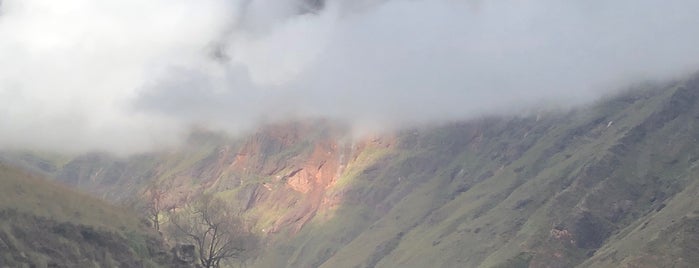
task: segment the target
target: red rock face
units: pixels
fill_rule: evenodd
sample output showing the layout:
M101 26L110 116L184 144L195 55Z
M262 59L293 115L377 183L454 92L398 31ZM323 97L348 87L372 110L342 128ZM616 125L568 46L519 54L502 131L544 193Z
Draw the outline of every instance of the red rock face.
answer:
M321 210L335 207L342 199L341 194L334 193L330 196L327 191L337 181L348 161L352 161L352 154L367 147L372 142L364 142L353 148L350 142L343 143L344 137L331 127L322 124L306 123L290 123L265 127L236 146L228 145L218 146L216 151L185 171L178 174L176 181L182 181L172 187L174 195L180 196L179 200L171 200L182 205L186 200L195 199L197 194L207 189L218 191L246 186L251 189L243 199L245 211L255 208L261 210L284 211L267 231L276 232L287 228L293 233L299 230ZM199 185L189 189L183 188L188 184L186 178L195 178Z
M335 141L327 140L319 142L315 145L312 153L306 158L298 164L298 168L288 177L286 183L289 188L303 194L300 204L290 213L281 218L275 227L276 230L285 225L292 225L295 231L300 230L306 222L313 218L320 208L326 195L327 189L338 179L340 166L344 163L340 163L340 148Z
M220 167L227 170L209 173L211 174L239 174L242 180L247 176L269 178L271 180L256 187L248 202L247 208L257 207L261 209L286 211L274 223L268 232L277 232L287 228L293 233L298 231L321 211L332 209L338 206L343 200L343 191L329 191L343 174L345 167L351 164L364 149L376 147L389 147L395 142L393 138L384 138L374 137L352 143L344 136L344 132L322 124L301 123L269 126L252 136L234 153L221 154L220 158L230 162L226 164L221 163Z
M224 196L237 207L255 217L265 217L264 232L298 231L318 214L335 208L351 199L347 189L340 189L334 186L347 168L354 166L364 150L385 149L396 143L395 137L371 137L360 140L352 140L345 129L320 121L299 122L267 126L241 140L231 140L218 134L199 130L187 145L175 151L156 153L146 158L153 162L149 168L142 170L142 185L133 185L133 178L128 185L122 185L118 187L143 187L147 184L163 192L159 204L166 211L175 210L197 200L202 193L225 192L231 193ZM139 191L145 201L149 199L143 191Z
M341 164L339 161L338 145L331 141L325 141L315 145L313 152L302 164L301 169L288 179L287 184L293 189L299 192L306 194L313 192L320 192L327 188L332 182L336 181L338 173L338 169Z

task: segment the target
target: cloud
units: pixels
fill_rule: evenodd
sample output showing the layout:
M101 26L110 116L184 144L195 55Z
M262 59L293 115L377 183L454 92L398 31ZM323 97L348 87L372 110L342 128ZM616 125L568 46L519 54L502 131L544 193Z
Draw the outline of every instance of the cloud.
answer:
M172 143L190 124L203 124L235 131L251 128L261 121L285 120L297 117L324 117L346 121L356 126L392 126L468 118L491 113L508 113L543 103L565 106L585 103L635 81L674 78L699 69L699 36L698 2L691 0L556 1L552 0L454 1L450 0L328 1L322 6L309 5L315 1L230 0L66 1L4 0L0 8L0 146L82 150L96 149L129 152L149 149L162 143Z
M692 11L699 7L699 3L688 1L559 1L489 1L476 8L453 1L394 1L368 11L338 20L323 53L298 79L299 95L306 95L310 89L312 97L305 99L325 104L325 108L312 111L322 115L328 113L353 120L358 119L391 122L419 122L460 118L486 113L495 113L538 104L544 101L572 105L587 101L639 79L664 79L697 69L699 50L699 29L689 26L699 21Z
M0 110L0 146L45 149L89 150L93 149L106 150L133 151L153 145L154 140L162 141L163 133L169 133L177 128L177 122L144 114L136 114L128 109L130 99L137 95L151 75L175 65L193 66L201 60L201 51L220 34L220 25L228 23L228 14L221 9L227 3L222 0L197 1L196 5L184 0L116 1L67 0L63 1L22 0L3 1L0 22Z

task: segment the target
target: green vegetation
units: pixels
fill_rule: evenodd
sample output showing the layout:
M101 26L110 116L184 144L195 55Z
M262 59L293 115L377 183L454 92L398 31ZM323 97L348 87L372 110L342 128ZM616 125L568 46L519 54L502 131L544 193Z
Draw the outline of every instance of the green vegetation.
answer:
M0 204L0 267L114 267L118 266L139 267L160 267L169 260L164 252L159 256L153 255L160 251L159 238L143 225L138 218L123 209L107 204L100 200L48 181L15 167L0 164Z
M19 212L57 220L79 224L85 224L114 230L138 228L140 224L138 219L127 213L124 209L108 204L86 194L77 192L59 184L50 182L20 169L0 164L0 182L4 186L0 188L0 210L12 209Z

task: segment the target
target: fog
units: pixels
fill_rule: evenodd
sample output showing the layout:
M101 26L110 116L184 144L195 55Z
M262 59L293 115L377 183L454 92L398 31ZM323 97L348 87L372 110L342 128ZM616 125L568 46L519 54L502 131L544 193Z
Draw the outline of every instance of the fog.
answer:
M489 114L506 114L541 106L568 107L587 103L637 81L674 79L699 70L699 0L621 0L617 1L579 0L565 1L539 0L465 1L450 0L328 1L319 8L300 0L273 1L269 0L100 0L4 0L0 2L0 142L1 148L74 151L106 150L118 153L132 153L175 144L193 124L237 133L254 128L257 124L308 117L342 120L357 129L388 129L407 125L466 119Z

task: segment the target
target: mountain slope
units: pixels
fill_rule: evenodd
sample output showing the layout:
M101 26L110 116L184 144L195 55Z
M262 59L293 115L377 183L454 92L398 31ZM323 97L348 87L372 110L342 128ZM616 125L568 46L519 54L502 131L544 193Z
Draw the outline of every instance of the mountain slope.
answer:
M514 117L489 117L458 123L412 129L381 136L351 139L344 128L327 121L309 121L266 126L242 139L227 138L222 134L196 130L186 145L170 152L159 152L122 159L103 154L53 158L31 153L5 153L6 159L40 170L60 181L116 202L136 197L147 203L146 187L154 185L165 190L164 207L177 208L211 191L238 207L247 216L257 221L257 230L267 236L266 250L254 263L259 267L628 267L688 266L697 261L694 253L699 247L697 230L696 171L699 155L699 104L699 77L685 80L661 85L649 85L571 112Z
M419 176L430 179L404 198L350 243L324 263L325 267L352 267L358 264L368 267L425 267L431 265L442 267L466 266L475 267L509 266L524 262L533 267L571 267L596 254L596 250L602 245L627 238L617 234L653 215L692 181L695 162L699 153L695 140L699 133L695 120L699 112L696 106L696 95L699 88L695 79L681 85L674 85L662 91L637 92L560 117L542 118L537 122L515 119L488 127L491 132L482 141L470 140L462 152L427 176ZM624 263L622 258L618 260L607 260L609 266L614 267ZM692 204L682 203L685 207L679 214L691 212ZM445 153L453 144L436 151ZM482 149L465 149L476 144ZM447 127L446 132L457 131L454 127Z
M126 211L97 199L45 180L20 169L0 163L0 230L0 266L7 267L159 267L170 262L169 255L163 251L160 238L148 230L137 218Z

